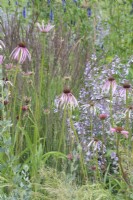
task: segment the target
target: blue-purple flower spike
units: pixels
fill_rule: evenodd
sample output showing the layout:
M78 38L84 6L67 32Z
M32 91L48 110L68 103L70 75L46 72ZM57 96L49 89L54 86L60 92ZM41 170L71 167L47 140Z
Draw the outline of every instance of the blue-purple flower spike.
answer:
M54 15L52 9L51 8L49 16L50 18L51 23L54 19Z
M49 7L50 5L50 0L47 0L47 3Z
M62 5L65 6L66 6L66 0L62 0Z
M87 11L88 18L89 17L93 14L92 13L91 8L88 8Z
M24 6L22 13L23 17L26 18L26 8Z

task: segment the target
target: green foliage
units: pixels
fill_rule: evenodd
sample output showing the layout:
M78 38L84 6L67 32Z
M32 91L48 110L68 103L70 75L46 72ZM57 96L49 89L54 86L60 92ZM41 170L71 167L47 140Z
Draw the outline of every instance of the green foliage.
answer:
M110 159L111 153L116 149L109 149L106 154L106 158L108 162L105 171L101 172L98 168L94 172L87 166L75 127L74 122L78 121L81 113L77 110L71 112L59 110L57 114L54 101L56 97L61 94L65 85L69 86L77 97L82 85L85 63L89 60L92 53L96 53L99 57L98 63L109 65L117 54L125 64L133 53L133 25L132 27L133 15L132 0L107 0L103 1L95 0L87 1L78 0L76 4L71 0L67 1L64 7L61 0L51 0L50 6L46 0L31 0L28 5L26 0L20 0L17 5L15 1L10 2L3 0L0 1L0 25L1 29L0 38L6 43L6 50L0 51L5 57L4 63L0 67L0 154L0 199L4 200L28 200L32 199L39 200L50 200L54 199L61 200L132 200L133 196L132 185L133 187L132 161L129 161L123 140L121 140L120 147L120 154L125 171L122 175L120 169L117 175L111 171L111 163ZM5 66L10 60L9 53L17 44L24 40L32 55L32 61L21 66L17 65L14 61L12 70L6 70ZM43 19L46 25L51 20L51 23L55 24L55 28L52 33L47 34L38 32L36 22L41 22ZM132 81L133 75L132 64L127 78ZM8 76L13 85L3 82L2 78ZM70 80L67 84L64 80L65 76L70 76ZM89 17L86 9L91 8L92 13ZM50 13L52 9L55 19L50 19ZM22 16L23 8L26 8L26 17ZM34 73L30 76L24 75L30 70ZM97 165L98 161L97 157L94 157L93 163ZM9 98L9 104L4 105L4 100ZM24 100L27 96L31 99L28 103ZM27 106L27 110L22 109L23 106ZM98 79L102 70L99 69ZM119 78L117 74L115 79ZM129 167L127 170L127 162Z

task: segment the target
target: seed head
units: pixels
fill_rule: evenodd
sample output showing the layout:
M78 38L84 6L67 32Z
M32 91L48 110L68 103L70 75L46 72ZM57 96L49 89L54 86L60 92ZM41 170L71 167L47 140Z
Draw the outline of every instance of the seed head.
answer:
M8 100L4 100L4 104L5 106L10 103L9 102Z
M18 44L19 47L26 48L26 47L25 43L22 42Z
M107 114L100 114L99 117L101 120L105 120L107 118Z
M23 105L25 106L22 106L22 111L27 111L28 110L28 106L27 105Z
M71 93L70 89L67 89L67 88L63 90L64 91L62 92L66 94Z
M111 75L108 79L108 81L110 81L111 82L115 80Z
M124 83L123 86L123 88L128 89L132 86L128 83Z

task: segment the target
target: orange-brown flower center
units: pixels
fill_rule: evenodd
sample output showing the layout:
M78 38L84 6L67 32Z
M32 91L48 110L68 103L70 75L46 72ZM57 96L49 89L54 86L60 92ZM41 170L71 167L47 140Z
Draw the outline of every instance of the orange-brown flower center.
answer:
M115 128L117 133L118 131L119 133L123 130L125 130L121 127L117 127Z

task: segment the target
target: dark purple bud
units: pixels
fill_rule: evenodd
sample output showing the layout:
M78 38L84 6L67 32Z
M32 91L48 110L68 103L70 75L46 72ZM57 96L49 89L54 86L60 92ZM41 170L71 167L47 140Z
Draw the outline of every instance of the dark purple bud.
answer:
M88 18L89 17L93 14L92 13L91 8L88 8L87 11Z
M62 5L65 6L66 6L66 0L62 0Z
M49 7L50 5L50 0L47 0L47 3Z
M22 13L23 17L26 18L26 8L24 6Z

